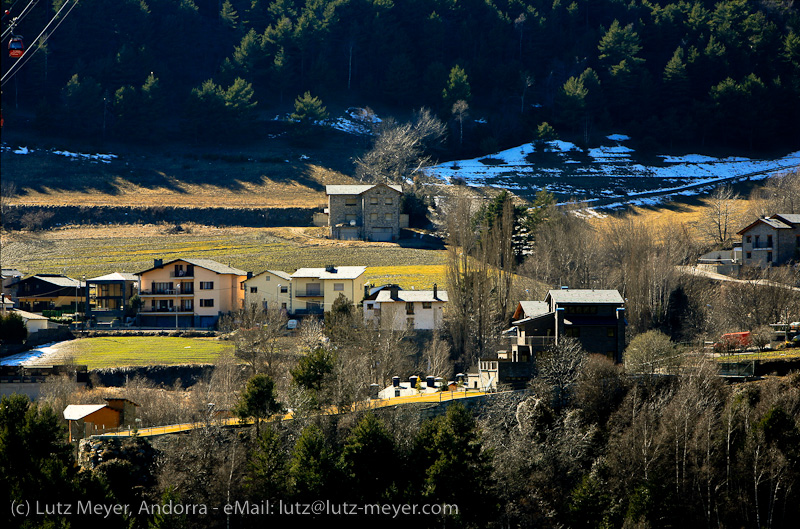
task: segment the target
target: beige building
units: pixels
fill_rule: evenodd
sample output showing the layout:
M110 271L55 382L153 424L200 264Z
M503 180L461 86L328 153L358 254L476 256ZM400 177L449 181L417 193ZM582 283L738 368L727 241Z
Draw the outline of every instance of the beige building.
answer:
M363 307L365 322L374 322L384 328L390 328L396 330L410 329L415 330L432 330L442 327L444 308L449 299L446 291L439 291L435 284L433 290L402 290L395 286L382 289L365 299Z
M291 303L289 307L289 313L299 315L317 314L322 315L324 311L329 311L340 294L355 304L361 300L362 288L366 266L346 266L340 267L328 266L324 268L302 268L291 274Z
M248 306L255 304L261 307L265 310L272 309L279 309L290 310L291 300L290 288L291 284L291 276L285 272L273 270L267 270L246 280L244 289L245 303Z
M184 327L213 327L221 315L241 309L244 303L244 283L247 278L247 272L207 259L176 259L165 263L162 259L156 259L152 268L135 274L139 279L139 294L144 304L139 314L140 326L173 328Z

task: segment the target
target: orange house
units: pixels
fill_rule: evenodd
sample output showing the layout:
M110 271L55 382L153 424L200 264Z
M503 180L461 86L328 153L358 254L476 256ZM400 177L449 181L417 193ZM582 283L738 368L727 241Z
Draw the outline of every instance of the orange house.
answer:
M64 409L64 417L68 422L68 438L70 442L90 436L117 430L121 427L131 427L135 422L135 409L138 405L127 399L107 398L107 404L69 405Z
M247 272L207 259L193 259L185 258L165 262L161 259L155 259L153 268L135 274L139 279L139 295L144 304L139 313L140 325L147 327L169 328L190 327L210 328L214 326L221 315L241 309L244 302L244 281L248 279Z

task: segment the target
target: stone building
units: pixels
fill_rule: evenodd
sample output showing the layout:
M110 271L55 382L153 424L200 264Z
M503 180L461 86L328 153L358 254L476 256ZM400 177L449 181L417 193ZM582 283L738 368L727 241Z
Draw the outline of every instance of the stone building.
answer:
M326 185L328 223L331 237L336 239L392 242L399 238L401 224L400 203L403 189L398 185L377 184L373 185Z

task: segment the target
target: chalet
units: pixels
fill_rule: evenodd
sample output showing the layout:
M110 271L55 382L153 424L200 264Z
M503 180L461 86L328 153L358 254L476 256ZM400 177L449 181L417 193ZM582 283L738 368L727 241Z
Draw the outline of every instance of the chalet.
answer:
M563 289L549 291L544 301L523 301L519 303L512 318L512 338L513 342L509 350L498 351L495 356L482 358L468 375L468 386L473 389L492 390L501 385L508 385L522 388L535 373L536 354L558 344L565 338L576 338L587 352L604 355L617 363L621 363L625 342L625 328L627 324L625 317L624 300L617 290Z
M39 274L21 280L12 285L12 297L16 297L18 308L31 312L40 313L45 310L57 310L70 309L75 310L78 304L85 296L85 286L82 281L56 274Z
M378 241L391 242L399 238L401 224L400 203L402 195L402 187L398 185L377 184L373 185L326 185L328 224L330 231L330 237L336 239Z

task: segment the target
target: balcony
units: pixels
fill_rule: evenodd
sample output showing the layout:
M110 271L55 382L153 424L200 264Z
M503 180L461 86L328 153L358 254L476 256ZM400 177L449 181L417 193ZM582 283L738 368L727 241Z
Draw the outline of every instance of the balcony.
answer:
M143 290L139 292L140 297L151 296L171 297L180 296L194 296L194 288L191 289L171 289Z
M193 279L194 277L193 270L189 270L187 271L171 271L169 277L172 278Z
M295 291L294 296L298 298L313 297L324 297L324 293L320 290L316 290L312 289L313 290L299 291Z
M145 314L169 314L186 315L190 315L194 314L194 310L190 308L180 307L171 307L148 307L140 309L140 313Z

